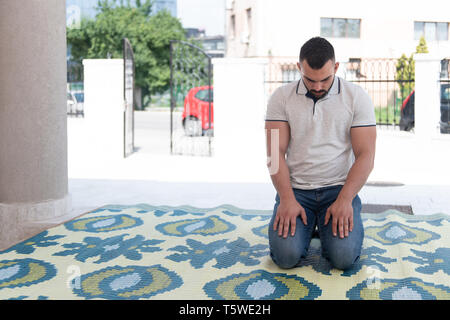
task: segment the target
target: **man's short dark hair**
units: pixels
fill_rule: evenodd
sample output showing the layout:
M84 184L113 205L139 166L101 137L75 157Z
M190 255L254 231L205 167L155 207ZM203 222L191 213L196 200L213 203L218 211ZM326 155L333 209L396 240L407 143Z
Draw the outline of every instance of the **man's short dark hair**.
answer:
M306 59L309 66L313 69L320 69L331 59L334 63L335 59L334 49L330 42L323 38L319 37L314 37L309 40L301 47L300 54L300 62Z

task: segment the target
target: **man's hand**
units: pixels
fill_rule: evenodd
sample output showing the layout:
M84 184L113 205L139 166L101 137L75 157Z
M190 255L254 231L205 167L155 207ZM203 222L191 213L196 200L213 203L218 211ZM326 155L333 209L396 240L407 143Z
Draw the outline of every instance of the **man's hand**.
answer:
M342 200L339 197L327 210L324 223L326 226L332 216L332 230L333 236L337 236L337 230L339 226L339 232L340 238L348 237L349 233L353 230L353 212L352 201Z
M273 230L277 230L278 226L278 235L286 238L288 234L290 225L291 231L291 236L295 236L296 224L296 218L300 215L302 220L305 225L307 225L306 213L303 207L295 200L281 201L278 207L276 215L273 226Z

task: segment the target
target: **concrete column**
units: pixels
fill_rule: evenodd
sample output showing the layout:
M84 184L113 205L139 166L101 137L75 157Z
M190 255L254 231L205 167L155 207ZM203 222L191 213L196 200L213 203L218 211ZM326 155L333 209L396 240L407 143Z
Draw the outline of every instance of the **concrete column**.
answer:
M265 141L264 121L267 101L264 82L265 78L264 71L268 61L260 58L252 58L232 59L225 58L221 59L213 59L214 69L214 156L227 162L227 169L233 168L238 170L230 170L230 174L242 172L254 171L256 175L269 178L266 162L267 161Z
M440 101L440 85L439 81L440 77L440 61L441 59L431 54L414 54L415 64L415 128L414 130L417 137L426 138L430 138L439 133Z
M38 233L46 225L38 223L45 220L63 216L69 211L70 199L68 192L66 93L66 24L65 1L57 0L16 0L12 1L0 1L0 192L0 250L26 238L32 233Z

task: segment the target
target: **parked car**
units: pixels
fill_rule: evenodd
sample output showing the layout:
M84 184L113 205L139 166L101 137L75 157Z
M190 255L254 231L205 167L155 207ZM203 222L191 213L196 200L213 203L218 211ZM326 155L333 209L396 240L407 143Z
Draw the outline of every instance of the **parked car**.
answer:
M440 110L440 133L450 133L450 83L448 84L441 84ZM414 111L415 91L413 90L404 101L401 108L400 130L409 131L414 127Z
M441 86L441 103L440 112L441 110L440 127L441 133L450 133L450 83Z
M399 126L400 126L400 130L406 131L410 131L414 126L414 99L415 91L413 90L402 103L401 112L401 116Z
M75 92L73 93L76 99L77 103L76 114L77 116L80 115L84 117L84 92Z
M184 107L182 115L182 123L186 135L190 136L213 135L214 124L213 123L213 87L205 86L191 88L184 99ZM211 107L211 120L209 117L210 105Z
M67 92L67 114L75 114L77 105L77 101L73 93L69 92Z
M84 93L82 92L67 92L67 114L71 115L75 115L78 117L79 115L84 116Z

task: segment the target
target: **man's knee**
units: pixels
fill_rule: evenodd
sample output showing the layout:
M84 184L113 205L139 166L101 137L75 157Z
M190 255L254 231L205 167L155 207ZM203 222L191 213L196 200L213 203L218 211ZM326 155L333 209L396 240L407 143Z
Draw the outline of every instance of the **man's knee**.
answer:
M276 251L272 250L271 249L270 255L275 264L277 264L280 268L284 269L288 269L293 268L297 265L301 257L301 254L293 250Z
M305 250L305 245L299 242L297 238L292 238L289 236L285 239L271 232L269 235L270 255L272 259L280 268L287 269L295 267L298 263Z
M344 271L353 267L353 266L359 259L361 248L336 247L329 250L329 258L328 256L330 262L333 267Z
M333 267L344 271L353 267L353 266L359 258L359 255L355 257L353 256L339 256L336 258L330 258L330 262Z

